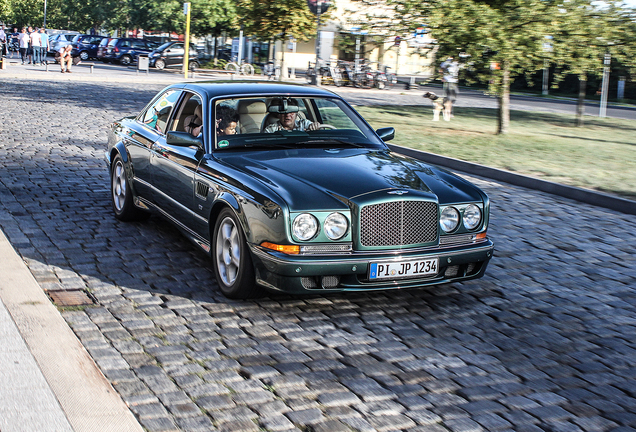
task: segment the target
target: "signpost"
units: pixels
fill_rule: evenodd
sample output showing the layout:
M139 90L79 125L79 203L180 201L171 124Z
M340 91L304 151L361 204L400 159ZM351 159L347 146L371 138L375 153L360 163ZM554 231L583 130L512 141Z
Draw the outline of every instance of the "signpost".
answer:
M184 44L184 58L183 62L184 68L184 76L186 80L188 78L189 62L189 50L190 30L191 2L184 2L184 13L186 16L186 30Z

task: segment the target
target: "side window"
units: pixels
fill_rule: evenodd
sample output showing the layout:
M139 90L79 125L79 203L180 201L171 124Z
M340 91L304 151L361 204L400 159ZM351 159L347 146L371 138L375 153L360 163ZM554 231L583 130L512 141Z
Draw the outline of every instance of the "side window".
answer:
M203 111L202 100L200 96L196 94L188 92L184 92L184 95L179 105L175 110L176 114L174 117L169 129L171 131L187 132L195 136L197 136L203 132Z
M180 44L174 44L170 49L170 53L172 54L183 55L184 51L184 46Z
M140 120L149 127L163 134L166 130L166 126L171 112L174 105L177 101L181 91L175 90L168 90L159 97L146 111Z
M144 41L140 40L136 41L134 41L131 43L131 47L135 49L146 49L146 45Z

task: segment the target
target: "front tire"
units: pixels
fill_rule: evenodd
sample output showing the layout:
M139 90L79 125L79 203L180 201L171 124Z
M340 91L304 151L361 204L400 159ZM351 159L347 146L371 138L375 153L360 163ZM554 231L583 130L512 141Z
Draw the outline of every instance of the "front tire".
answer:
M155 68L159 70L163 70L165 67L165 61L161 59L157 59L155 63Z
M134 206L131 187L130 186L123 161L121 156L117 155L113 161L111 171L111 201L113 210L117 219L124 221L131 221L143 219L149 215Z
M247 245L244 234L236 216L231 209L225 208L220 213L214 226L212 244L212 254L215 277L222 293L227 297L233 299L245 299L255 296L258 291L255 281L255 275L251 257Z
M189 70L191 71L195 71L199 66L198 62L194 61L189 63Z
M81 53L80 51L79 57L82 61L86 61L89 60L89 55L87 51L82 51Z

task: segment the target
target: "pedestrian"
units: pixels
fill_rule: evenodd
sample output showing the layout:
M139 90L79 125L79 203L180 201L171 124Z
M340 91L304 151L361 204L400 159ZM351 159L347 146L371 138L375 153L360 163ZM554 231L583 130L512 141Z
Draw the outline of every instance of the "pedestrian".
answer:
M28 41L28 49L27 54L28 60L28 64L32 64L33 60L33 50L31 42L30 36L33 32L33 29L30 25L27 30L27 34L29 38Z
M22 60L22 65L23 63L24 65L27 60L27 54L29 46L29 37L27 33L27 28L23 27L18 37L19 43L19 48L20 56Z
M40 46L41 54L41 59L42 63L46 63L47 56L49 48L49 38L47 32L46 34L46 29L42 28L40 30L41 48Z
M14 48L12 49L16 51L16 54L18 54L19 46L19 37L20 33L18 32L17 28L14 27L13 31L11 34L11 43ZM11 51L11 58L13 58L13 51Z
M458 62L454 60L453 56L449 56L440 66L440 72L442 73L442 77L444 93L444 97L446 98L454 105L456 99L459 92L458 87L458 77L460 66Z
M32 61L34 65L39 65L42 63L41 56L41 39L40 34L37 28L30 33L30 41L32 52Z
M59 58L61 69L61 73L68 72L66 73L71 73L71 67L73 58L71 54L72 46L70 44L63 47L59 49ZM66 64L66 71L65 68L65 62Z
M0 54L2 56L6 56L7 54L7 38L4 27L3 25L1 28L0 26L0 44L2 48Z

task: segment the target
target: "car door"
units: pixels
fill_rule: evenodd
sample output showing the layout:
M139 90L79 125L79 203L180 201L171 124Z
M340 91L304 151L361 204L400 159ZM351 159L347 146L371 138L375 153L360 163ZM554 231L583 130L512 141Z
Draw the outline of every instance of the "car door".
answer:
M195 146L187 147L167 144L164 135L154 143L151 156L152 179L154 187L155 199L159 207L169 216L181 225L191 229L194 219L193 209L194 195L194 174L204 154L201 148ZM194 113L197 105L202 105L202 98L195 93L184 91L175 109L169 124L168 131L184 132L185 119Z
M168 48L166 51L166 65L180 65L183 63L184 47L183 43L176 43Z
M169 89L157 97L136 119L136 127L131 128L126 144L127 150L131 160L135 189L137 193L151 202L155 202L155 196L150 162L153 145L165 136L169 118L176 102L181 94L181 90Z

